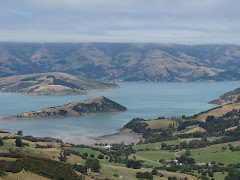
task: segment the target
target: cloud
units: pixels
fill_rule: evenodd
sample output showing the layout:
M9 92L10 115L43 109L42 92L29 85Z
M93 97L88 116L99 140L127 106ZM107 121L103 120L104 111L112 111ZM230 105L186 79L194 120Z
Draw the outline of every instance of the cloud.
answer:
M240 40L239 32L240 28L239 22L240 14L238 8L240 4L237 0L203 0L199 1L191 0L116 0L91 0L87 1L79 0L20 0L14 0L10 1L0 1L0 24L1 22L0 31L1 34L0 41L16 41L39 42L135 42L149 42L172 43L197 44L204 43L232 43L239 44Z

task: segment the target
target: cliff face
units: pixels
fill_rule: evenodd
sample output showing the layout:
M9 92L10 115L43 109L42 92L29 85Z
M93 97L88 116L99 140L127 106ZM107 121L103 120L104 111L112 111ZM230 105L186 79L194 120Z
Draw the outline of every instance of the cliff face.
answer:
M105 97L101 96L100 97L96 97L85 101L77 102L73 102L63 106L53 107L47 108L42 110L24 113L19 115L11 115L1 118L1 120L14 119L24 119L35 118L54 117L75 116L79 116L83 115L99 113L120 112L126 111L128 109L127 108Z
M56 72L50 73L41 73L24 75L12 76L4 78L0 78L0 92L17 93L27 94L34 95L60 95L81 94L85 94L90 91L101 91L110 90L113 88L119 87L117 84L113 83L100 82L91 80L86 78L82 78L75 76L69 74Z

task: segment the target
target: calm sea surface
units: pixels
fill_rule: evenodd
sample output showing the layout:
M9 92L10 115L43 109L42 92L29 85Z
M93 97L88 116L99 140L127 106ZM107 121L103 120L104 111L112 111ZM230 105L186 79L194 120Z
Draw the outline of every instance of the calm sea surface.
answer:
M191 115L208 109L214 107L214 106L208 104L209 101L217 98L224 93L237 88L240 87L240 82L234 81L236 82L216 82L212 83L206 82L184 83L165 83L161 82L135 83L118 83L122 88L113 89L113 92L95 92L84 95L54 96L35 96L15 94L0 94L0 117L8 115L14 115L30 111L33 111L49 107L63 105L75 101L80 101L99 96L105 96L127 107L129 111L121 113L101 114L76 117L56 118L17 120L0 121L0 130L11 131L9 132L15 133L19 130L23 131L25 135L30 135L42 137L58 137L60 138L67 137L103 135L116 132L116 129L121 127L133 118L138 117L146 119L152 119L161 116L168 117L182 115Z

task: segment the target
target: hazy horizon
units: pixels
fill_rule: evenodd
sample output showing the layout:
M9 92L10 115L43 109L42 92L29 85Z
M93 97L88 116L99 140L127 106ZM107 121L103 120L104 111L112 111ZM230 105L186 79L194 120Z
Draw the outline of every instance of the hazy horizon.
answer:
M0 43L24 43L29 44L33 43L40 44L52 44L57 43L74 44L89 43L98 43L115 44L151 44L168 45L183 45L187 46L202 45L235 45L239 46L240 44L234 43L198 43L194 44L178 43L171 43L151 42L93 42L95 41L89 42L80 42L82 41L77 42L73 42L67 41L65 42L61 41L57 42L51 41L53 42L48 41L50 42L31 41L0 41Z

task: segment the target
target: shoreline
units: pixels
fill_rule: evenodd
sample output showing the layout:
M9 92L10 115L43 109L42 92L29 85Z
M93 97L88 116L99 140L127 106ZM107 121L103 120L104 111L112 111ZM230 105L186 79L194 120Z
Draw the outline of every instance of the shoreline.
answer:
M112 89L118 88L122 88L119 86L117 87L108 88L102 89L97 89L93 90L81 91L78 93L66 93L68 94L64 93L48 94L40 94L32 93L34 94L29 93L13 92L8 92L0 90L0 93L5 94L18 94L22 95L37 96L64 96L79 95L87 95L88 93L97 92L111 92L114 90Z
M129 110L124 110L124 111L108 112L104 112L88 113L80 115L64 116L56 116L44 117L34 118L36 117L22 118L17 118L5 119L5 117L10 116L18 116L16 115L9 115L2 117L0 117L0 121L4 121L15 120L24 120L31 119L29 120L34 119L32 120L37 119L41 119L56 118L61 118L72 117L85 116L89 115L104 114L108 114L117 113L126 112ZM25 112L28 113L35 112L37 111L32 111L30 112ZM45 109L40 109L43 110ZM57 105L56 107L58 107Z
M130 132L126 131L118 131L118 132L111 134L102 135L98 136L74 136L64 137L60 139L65 143L69 143L77 145L82 144L86 145L90 145L91 146L96 144L94 143L108 143L106 144L120 143L124 142L126 144L130 144L134 143L135 144L139 142L142 137L142 136L135 133ZM57 137L54 138L58 139Z
M121 130L117 129L117 132L110 134L101 135L91 136L46 136L31 136L37 139L46 141L55 142L59 141L64 143L68 143L76 145L81 145L81 144L90 146L94 146L95 144L96 143L101 144L99 143L108 144L120 143L124 142L126 144L133 144L131 143L137 144L142 136L136 133L124 130ZM7 131L6 131L1 131L1 133L6 133L15 134ZM27 135L30 136L32 135Z

